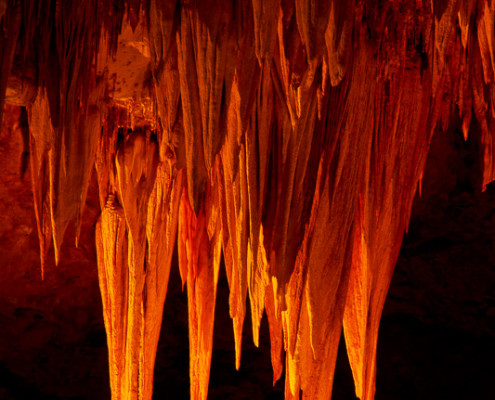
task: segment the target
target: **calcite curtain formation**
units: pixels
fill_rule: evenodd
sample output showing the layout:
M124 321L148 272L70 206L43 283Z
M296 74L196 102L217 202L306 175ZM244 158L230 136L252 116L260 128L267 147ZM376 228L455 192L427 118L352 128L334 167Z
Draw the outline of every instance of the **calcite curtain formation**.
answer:
M242 330L249 302L254 342L258 344L260 322L265 312L269 322L274 382L286 371L285 398L330 399L338 344L343 331L358 398L374 399L377 337L381 312L434 130L445 130L451 115L459 114L466 138L475 119L481 128L485 186L495 178L494 149L495 3L487 0L316 0L129 0L125 1L87 0L0 0L0 113L7 102L21 107L26 121L42 270L51 241L58 261L67 224L79 225L92 168L96 167L102 213L96 228L98 268L109 354L112 399L151 399L155 357L173 252L177 241L180 274L188 295L191 399L207 399L217 282L223 259L230 290L229 307L234 330L237 369L241 361Z

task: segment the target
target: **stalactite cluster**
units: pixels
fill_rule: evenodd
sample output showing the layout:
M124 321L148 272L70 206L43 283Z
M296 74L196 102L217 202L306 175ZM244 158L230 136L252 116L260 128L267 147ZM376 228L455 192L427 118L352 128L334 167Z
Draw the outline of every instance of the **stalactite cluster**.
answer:
M274 382L286 371L285 399L330 399L338 345L343 330L357 397L364 400L375 398L376 348L380 317L433 132L446 128L453 113L461 117L466 138L474 118L481 126L484 164L484 186L495 178L494 102L495 50L495 3L487 0L348 0L240 0L132 0L124 1L0 0L0 113L6 102L24 107L28 119L30 163L42 269L51 242L58 261L67 225L74 222L77 233L91 173L95 165L99 187L101 215L96 226L97 260L109 354L112 399L151 399L155 356L174 248L177 244L180 274L188 295L191 399L207 399L217 282L220 268L224 264L230 290L229 305L235 340L235 367L240 367L243 326L246 316L251 317L254 342L258 344L260 322L265 313L269 324Z

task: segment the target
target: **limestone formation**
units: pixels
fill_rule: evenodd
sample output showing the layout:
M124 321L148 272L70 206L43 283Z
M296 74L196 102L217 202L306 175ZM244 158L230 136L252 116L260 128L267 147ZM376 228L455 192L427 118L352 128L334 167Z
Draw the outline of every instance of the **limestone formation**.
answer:
M229 308L234 330L237 369L241 362L242 334L246 314L252 319L254 342L258 344L261 318L268 317L274 382L286 371L285 399L330 399L339 340L343 330L357 397L364 400L374 399L377 337L381 314L434 130L447 127L452 115L459 115L467 139L473 118L481 128L485 186L495 178L494 97L495 57L495 2L486 0L351 0L239 0L111 0L0 0L0 122L5 103L21 107L28 117L29 152L42 271L51 242L58 261L67 226L74 223L77 243L80 220L93 167L97 170L101 213L96 229L99 276L108 346L112 399L151 399L154 363L173 253L177 242L182 285L187 287L189 322L191 399L207 399L218 275L224 264L230 291Z

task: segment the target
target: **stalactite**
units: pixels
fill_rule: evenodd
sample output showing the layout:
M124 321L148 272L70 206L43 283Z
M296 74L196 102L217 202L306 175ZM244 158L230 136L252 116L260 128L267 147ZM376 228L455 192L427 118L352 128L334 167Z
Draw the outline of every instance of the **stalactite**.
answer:
M149 23L150 46L152 63L152 73L154 81L155 93L157 105L157 113L160 119L162 130L165 137L162 141L175 149L183 147L183 132L179 135L174 135L174 129L182 127L178 121L181 109L180 102L180 89L179 74L177 62L177 44L174 35L177 28L176 2L172 1L154 0L150 3ZM177 143L182 139L181 146ZM185 160L181 160L180 163L184 164Z
M51 240L58 260L65 230L71 221L78 229L93 164L97 171L102 213L96 228L99 276L107 334L112 395L114 399L151 399L154 363L177 230L180 273L188 295L191 399L207 399L215 306L221 253L225 264L235 342L235 367L240 367L243 328L249 295L254 343L258 346L260 325L265 312L268 319L274 382L286 371L286 398L330 399L337 349L343 329L358 398L370 400L375 394L376 349L380 317L433 132L447 128L454 112L460 115L466 140L474 118L480 126L484 167L483 188L495 178L494 152L495 10L491 1L370 1L244 0L235 2L186 0L134 0L126 2L83 1L0 1L0 113L7 88L28 111L31 174L43 269ZM12 64L22 69L10 75ZM24 79L29 79L28 89L22 89Z
M99 171L116 170L117 177L99 173L100 192L108 193L107 198L97 230L99 271L108 341L112 394L113 398L151 398L154 365L176 234L179 202L182 185L182 173L176 170L173 157L159 162L157 144L146 140L144 133L133 133L122 141L117 151L112 151L112 145L102 140L98 158Z
M48 101L45 93L40 93L28 110L30 141L30 168L32 180L34 207L37 224L40 249L41 271L43 277L46 259L52 236L52 232L50 216L49 196L48 155L52 140L53 133L53 129L50 122L50 115Z
M50 206L55 257L57 263L60 256L60 249L66 227L71 220L76 223L76 244L78 237L79 225L90 176L94 162L98 134L101 126L100 115L101 86L97 85L96 77L92 67L98 42L97 27L86 21L94 15L95 10L93 2L84 3L83 7L76 8L72 3L57 2L55 16L55 39L57 51L47 62L57 64L60 72L59 85L47 87L54 97L55 104L50 104L50 115L54 131L53 140L49 154ZM59 94L52 92L58 86ZM52 72L44 70L44 76ZM43 68L50 68L47 64Z
M143 398L150 398L153 390L153 380L156 351L160 334L163 311L167 290L174 247L176 238L179 213L179 203L183 183L182 172L177 171L174 158L159 162L155 185L148 202L146 230L147 230L147 243L148 251L146 265L146 277L143 298L143 346L142 355L144 367L141 376L144 381Z
M376 367L376 349L379 321L403 234L406 228L417 183L424 165L428 144L437 123L438 108L443 100L443 93L434 96L431 103L427 100L431 94L430 89L423 91L422 88L432 88L434 79L444 82L444 71L440 77L422 70L421 61L409 48L416 44L399 40L400 47L393 49L394 44L385 42L390 54L385 60L398 66L377 71L381 79L377 81L372 100L363 105L374 115L374 128L369 132L370 138L363 178L364 185L357 215L357 233L353 250L353 260L350 271L350 284L344 318L344 328L350 362L356 385L356 395L363 399L374 399ZM397 19L397 26L402 26L399 37L410 37L410 25ZM404 136L403 132L415 132ZM398 62L394 62L394 57L400 58Z
M78 239L80 219L94 162L97 142L101 124L100 116L101 110L102 85L94 70L94 59L99 38L98 33L99 27L89 22L95 11L95 3L86 1L83 6L77 9L72 2L43 3L36 5L26 1L26 19L22 40L26 42L37 34L39 38L35 45L38 67L38 90L37 97L33 104L28 104L30 119L32 170L39 180L33 182L33 189L40 241L42 265L49 245L48 236L52 235L57 263L60 256L60 249L65 231L69 222L74 221L76 228L76 244ZM51 228L47 227L47 221L51 221Z
M236 368L239 369L240 365L243 325L246 312L247 280L247 215L248 205L244 147L242 144L237 157L230 161L222 158L223 171L222 176L223 180L221 184L223 191L224 207L222 211L224 223L223 247L226 268L230 291L229 303L230 309L230 315L233 321L236 356ZM233 163L238 163L238 173L233 177L234 168Z
M254 42L256 55L259 61L260 65L266 64L270 65L272 54L273 54L277 30L277 26L274 22L278 20L280 9L280 1L278 0L267 2L260 0L252 0L254 27Z
M103 313L107 335L107 341L111 392L113 400L118 400L128 398L125 392L127 385L123 380L125 376L125 362L129 283L127 254L128 256L127 231L125 217L123 210L114 194L108 196L99 221L96 227L96 237L98 260L98 273L103 306Z
M144 394L144 377L147 371L142 355L144 351L144 326L143 322L144 314L143 300L145 295L146 269L145 261L146 245L146 217L148 200L156 178L157 158L157 149L155 143L147 141L143 134L133 133L117 151L115 162L118 180L117 189L124 213L128 230L128 303L126 340L125 347L125 367L123 377L124 385L121 389L124 394L128 393L129 398L141 398Z
M266 288L269 283L268 270L268 264L261 222L262 218L266 188L271 137L273 106L273 93L270 79L260 78L261 94L257 97L251 117L245 135L246 163L247 186L249 198L249 236L247 265L248 269L248 287L251 310L253 338L255 344L259 345L259 329L265 305L265 294Z
M273 384L275 384L280 378L283 372L284 363L283 342L283 332L282 321L277 317L275 308L273 286L270 280L266 287L264 299L264 305L269 326L271 353L271 360L273 372Z
M220 187L219 189L218 182L207 190L206 201L208 211L202 210L196 216L190 205L186 189L182 196L180 208L179 231L179 263L187 268L181 270L182 283L187 282L189 326L190 369L190 399L207 399L213 341L213 330L217 287L221 252L222 223L217 206Z
M325 42L328 53L328 57L327 61L323 60L324 66L326 63L329 73L330 81L332 86L338 85L345 76L349 61L349 57L351 52L352 35L355 1L341 2L335 0L331 2L328 26L325 33Z
M222 144L225 130L222 126L222 118L225 119L225 108L228 103L225 97L230 90L232 70L231 59L228 55L232 52L232 4L217 1L212 4L195 1L182 7L180 32L177 39L178 43L180 81L185 137L185 146L188 176L188 191L191 204L196 213L200 210L200 200L204 197L206 188L206 178L214 163L214 159Z
M313 61L316 57L320 57L323 55L324 47L324 39L325 31L329 22L330 6L335 2L323 1L310 2L306 0L294 0L295 6L297 23L299 31L307 53L308 62Z

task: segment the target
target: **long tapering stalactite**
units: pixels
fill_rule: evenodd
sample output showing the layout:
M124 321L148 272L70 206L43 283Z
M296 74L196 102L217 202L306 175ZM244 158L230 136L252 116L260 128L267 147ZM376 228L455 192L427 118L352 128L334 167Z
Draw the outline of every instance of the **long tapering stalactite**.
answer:
M258 346L261 319L268 318L274 383L285 373L285 399L331 399L339 341L343 333L357 397L363 400L375 398L376 354L380 318L433 134L446 129L453 115L461 119L465 140L469 137L473 119L480 127L483 158L483 188L495 178L494 100L495 60L495 2L487 0L356 0L351 1L267 0L132 0L124 1L84 0L0 0L0 123L5 102L23 106L42 274L52 242L57 263L62 258L64 234L73 223L76 243L92 170L96 168L101 212L96 228L97 263L107 340L112 399L152 399L155 359L174 250L178 249L178 268L188 297L190 398L207 399L211 363L216 296L220 270L224 266L230 292L228 305L235 342L235 369L240 367L244 320L250 316L254 342Z

